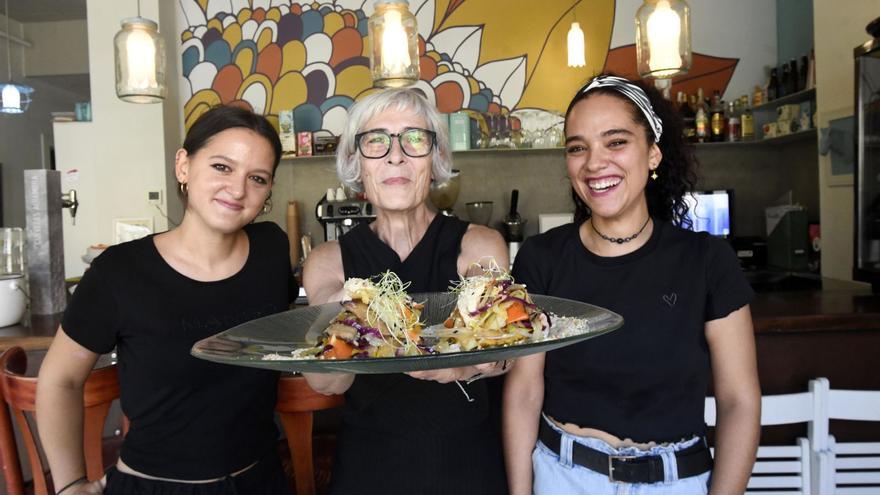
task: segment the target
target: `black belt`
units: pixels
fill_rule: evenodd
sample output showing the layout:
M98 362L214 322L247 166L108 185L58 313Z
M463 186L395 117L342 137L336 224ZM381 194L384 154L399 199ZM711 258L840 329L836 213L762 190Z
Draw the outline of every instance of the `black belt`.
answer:
M642 456L638 457L611 455L575 442L572 445L572 462L576 464L605 475L613 482L642 483L655 483L665 481L663 460L660 455ZM694 445L674 453L676 458L678 477L680 479L696 476L712 469L713 465L711 454L703 439ZM539 431L539 438L541 442L559 456L561 435L542 419Z

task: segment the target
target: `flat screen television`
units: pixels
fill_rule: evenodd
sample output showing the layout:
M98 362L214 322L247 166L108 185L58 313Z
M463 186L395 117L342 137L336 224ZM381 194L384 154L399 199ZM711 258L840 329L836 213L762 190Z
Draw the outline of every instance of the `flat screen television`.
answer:
M714 236L730 238L732 234L732 214L733 190L727 190L695 191L686 195L685 200L689 207L688 216L692 223L691 230L701 232L706 232Z

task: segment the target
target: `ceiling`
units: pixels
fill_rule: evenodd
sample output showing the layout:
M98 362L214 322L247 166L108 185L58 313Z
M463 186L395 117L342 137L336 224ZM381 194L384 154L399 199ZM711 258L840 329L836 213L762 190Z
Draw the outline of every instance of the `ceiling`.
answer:
M0 0L0 12L5 13L4 3L8 1L10 16L13 20L24 23L60 21L65 20L86 19L86 0Z

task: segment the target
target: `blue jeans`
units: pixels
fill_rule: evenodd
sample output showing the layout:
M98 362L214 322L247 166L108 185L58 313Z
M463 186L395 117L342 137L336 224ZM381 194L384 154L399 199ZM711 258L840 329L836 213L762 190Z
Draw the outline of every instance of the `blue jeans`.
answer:
M711 471L695 476L682 479L678 479L676 462L674 452L688 447L702 440L697 437L679 443L654 447L649 450L642 450L632 447L617 449L598 439L571 435L549 422L553 429L561 434L560 455L556 454L539 440L532 454L533 470L533 494L538 495L563 495L567 494L602 495L702 495L708 493ZM663 458L666 481L657 483L618 483L610 481L608 476L572 463L572 443L578 443L608 454L640 457L659 454Z

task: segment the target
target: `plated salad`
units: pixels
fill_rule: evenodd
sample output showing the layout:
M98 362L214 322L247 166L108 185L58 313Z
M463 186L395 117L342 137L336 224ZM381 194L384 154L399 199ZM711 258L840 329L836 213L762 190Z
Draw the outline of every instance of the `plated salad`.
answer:
M322 333L314 356L325 359L339 359L419 355L426 352L419 345L422 324L420 320L423 305L413 301L406 292L408 284L404 284L395 273L387 271L375 281L369 279L351 278L344 283L344 297L341 302L342 310Z
M450 289L458 295L455 307L441 329L434 331L432 335L441 338L433 348L437 352L455 352L489 348L540 340L546 337L550 324L549 316L533 303L524 285L515 283L508 272L488 271L481 275L464 278L455 286Z

